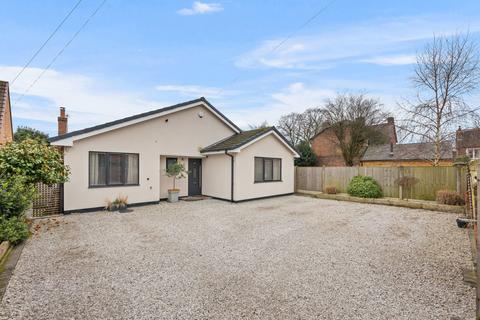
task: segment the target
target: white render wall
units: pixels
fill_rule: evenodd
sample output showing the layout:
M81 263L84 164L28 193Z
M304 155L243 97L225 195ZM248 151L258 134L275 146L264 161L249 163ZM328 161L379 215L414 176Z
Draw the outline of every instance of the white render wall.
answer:
M262 139L248 146L240 151L235 157L235 163L234 168L235 172L234 181L234 201L238 201L292 193L294 192L294 155L279 139L272 135L268 135ZM254 183L254 157L259 157L282 158L282 181L274 182L268 182Z
M163 175L165 164L161 165L161 156L184 156L187 163L188 157L201 157L199 150L235 133L233 130L224 123L215 115L202 105L150 120L83 139L74 142L73 146L65 148L65 162L71 169L70 181L64 184L64 207L66 211L99 207L105 206L107 199L113 200L120 195L127 195L130 203L136 203L156 201L165 196L161 191L169 188L171 181ZM139 153L139 186L88 188L88 177L89 151ZM188 191L185 178L181 190L184 196ZM198 117L199 111L203 112L203 118Z
M208 156L202 160L202 192L204 195L227 200L231 200L231 158L224 154L217 154Z

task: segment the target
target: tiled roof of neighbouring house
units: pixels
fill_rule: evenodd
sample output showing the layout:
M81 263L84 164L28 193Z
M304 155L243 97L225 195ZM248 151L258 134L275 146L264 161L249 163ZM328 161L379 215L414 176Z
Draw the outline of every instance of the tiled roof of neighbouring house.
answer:
M361 160L364 161L384 161L415 160L429 160L434 158L434 144L430 143L412 143L408 144L393 144L393 153L391 144L377 145L369 145ZM443 143L441 149L441 159L447 160L453 158L453 147L451 143Z
M226 151L236 149L257 138L268 132L273 131L278 134L282 140L294 150L295 149L278 130L274 127L265 127L241 132L233 135L204 148L200 151L203 153L207 152Z

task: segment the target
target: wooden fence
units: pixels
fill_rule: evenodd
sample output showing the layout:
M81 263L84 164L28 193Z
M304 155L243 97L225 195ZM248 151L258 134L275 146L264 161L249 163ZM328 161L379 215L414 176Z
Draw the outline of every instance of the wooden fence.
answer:
M463 171L456 167L296 167L296 180L295 185L297 190L304 190L324 192L326 187L335 186L339 192L343 193L347 191L347 186L353 177L359 175L373 177L380 185L383 191L385 197L393 197L398 198L401 191L404 198L427 200L435 200L437 191L439 190L446 189L463 193L465 189L465 175ZM411 188L404 190L397 183L399 178L408 176L416 178L418 182Z

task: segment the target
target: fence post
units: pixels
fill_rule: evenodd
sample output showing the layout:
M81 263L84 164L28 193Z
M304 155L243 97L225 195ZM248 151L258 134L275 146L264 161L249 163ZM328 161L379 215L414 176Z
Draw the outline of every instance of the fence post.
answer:
M396 181L400 182L404 175L404 167L402 166L400 166L398 172L398 180ZM404 197L403 192L403 187L401 183L396 183L398 184L399 192L399 198L401 201Z
M456 167L455 165L456 171L456 192L459 194L461 194L461 166L457 165Z
M480 191L479 193L480 187L480 164L478 164L477 167L476 175L475 179L477 180L477 204L474 209L473 215L474 223L474 232L476 243L476 260L475 273L477 286L476 289L476 319L480 319L480 279L479 272L478 268L480 267L480 242L478 236L478 213L480 212L479 208L480 204ZM472 194L474 197L474 193L472 190Z
M322 166L321 175L321 192L325 192L325 166L326 165Z
M294 193L298 192L297 191L298 175L298 167L296 166L294 166Z

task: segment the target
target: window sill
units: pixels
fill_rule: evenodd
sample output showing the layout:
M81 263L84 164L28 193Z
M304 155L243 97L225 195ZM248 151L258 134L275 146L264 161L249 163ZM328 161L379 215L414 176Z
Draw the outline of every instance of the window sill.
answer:
M105 188L110 188L125 187L129 187L140 186L140 184L127 184L123 185L113 185L97 186L91 186L87 187L90 189Z
M270 181L254 181L254 184L261 183L259 184L264 183L272 183L279 182L283 182L283 180L274 180Z

